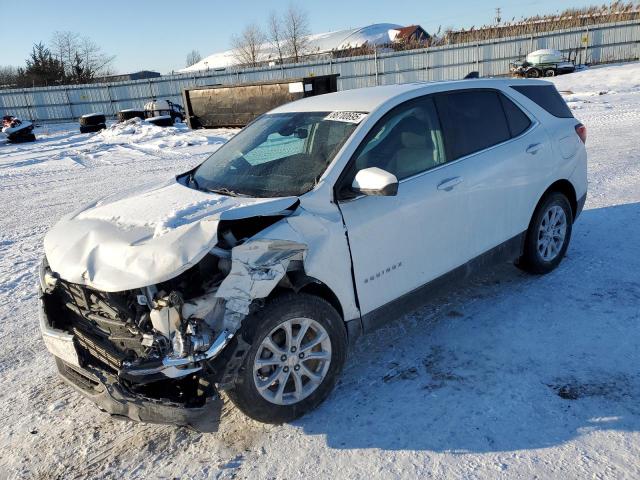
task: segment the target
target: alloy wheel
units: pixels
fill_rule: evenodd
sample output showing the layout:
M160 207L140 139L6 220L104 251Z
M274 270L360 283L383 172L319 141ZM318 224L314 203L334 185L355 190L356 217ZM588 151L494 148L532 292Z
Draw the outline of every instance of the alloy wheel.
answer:
M320 323L308 318L294 318L283 322L276 327L262 340L255 357L253 368L253 379L258 392L265 400L278 405L291 405L299 402L313 393L320 385L326 376L331 362L331 342L328 333Z
M557 205L552 205L547 209L542 218L538 232L537 250L541 258L547 262L553 261L560 253L565 241L567 229L567 218L563 209Z

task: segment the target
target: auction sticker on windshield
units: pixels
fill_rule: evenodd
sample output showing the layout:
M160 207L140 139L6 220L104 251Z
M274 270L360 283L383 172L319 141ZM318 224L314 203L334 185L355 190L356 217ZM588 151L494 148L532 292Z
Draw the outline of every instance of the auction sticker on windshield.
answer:
M323 120L329 120L338 121L357 124L361 122L362 120L367 114L363 112L341 111L335 111L326 116Z

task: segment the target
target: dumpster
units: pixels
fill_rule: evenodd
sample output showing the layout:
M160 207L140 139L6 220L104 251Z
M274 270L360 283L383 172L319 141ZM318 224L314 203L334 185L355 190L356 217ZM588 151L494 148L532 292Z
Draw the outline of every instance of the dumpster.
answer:
M285 103L303 98L337 91L337 80L338 74L282 80L277 82L266 82L247 84L217 85L183 89L183 100L188 126L193 129L206 128L235 127L243 127L258 116Z

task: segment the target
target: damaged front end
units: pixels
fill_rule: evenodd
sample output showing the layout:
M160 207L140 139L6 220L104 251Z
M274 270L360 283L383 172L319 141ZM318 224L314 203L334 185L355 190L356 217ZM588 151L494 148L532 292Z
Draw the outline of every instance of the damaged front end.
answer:
M41 328L46 346L56 358L58 368L64 379L110 414L144 422L186 425L201 431L216 431L222 404L218 390L226 387L240 363L246 346L236 335L244 318L279 285L287 284L287 271L302 268L307 246L296 242L283 240L251 239L254 234L290 214L294 209L271 216L219 221L216 243L198 262L172 279L151 285L120 291L103 291L93 286L65 280L44 261L40 273Z

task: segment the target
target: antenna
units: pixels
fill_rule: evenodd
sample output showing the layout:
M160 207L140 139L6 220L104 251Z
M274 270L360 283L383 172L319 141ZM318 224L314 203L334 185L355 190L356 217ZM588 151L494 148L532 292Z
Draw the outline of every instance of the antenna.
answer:
M496 7L495 10L495 18L494 20L496 25L500 24L502 19L501 16L501 9L500 7Z

